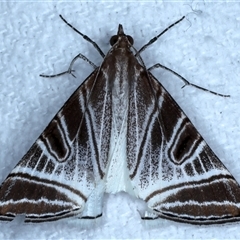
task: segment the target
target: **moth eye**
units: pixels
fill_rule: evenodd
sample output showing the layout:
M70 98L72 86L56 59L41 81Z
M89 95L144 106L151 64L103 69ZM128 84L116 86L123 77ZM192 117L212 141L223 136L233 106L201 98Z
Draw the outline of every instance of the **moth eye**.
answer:
M119 36L115 35L111 37L110 42L111 47L112 46L117 42L118 38L118 37Z
M118 39L118 35L115 35L111 37L110 41L110 45L112 46L116 43ZM127 35L127 38L131 45L133 45L134 41L132 37L129 35Z
M129 35L127 35L128 40L131 44L132 46L134 42L134 41L132 37Z

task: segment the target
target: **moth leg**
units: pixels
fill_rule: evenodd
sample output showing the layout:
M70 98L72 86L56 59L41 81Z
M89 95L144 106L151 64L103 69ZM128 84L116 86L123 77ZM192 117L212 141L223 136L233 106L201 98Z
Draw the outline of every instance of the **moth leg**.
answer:
M188 86L192 86L199 89L213 94L218 96L225 97L230 97L230 95L221 94L207 89L200 86L196 85L192 83L191 83L179 74L171 69L159 63L158 63L154 65L147 70L150 71L153 69L157 68L161 68L166 70L172 73L181 79L185 84L182 88L183 88L188 85Z
M72 69L73 65L78 58L82 59L87 62L95 69L98 67L91 61L86 57L80 53L76 56L75 56L71 62L69 67L68 70L61 73L56 74L52 75L50 75L40 74L41 77L51 78L60 76L66 74L70 74L74 77L76 78L76 77L73 73L75 70Z

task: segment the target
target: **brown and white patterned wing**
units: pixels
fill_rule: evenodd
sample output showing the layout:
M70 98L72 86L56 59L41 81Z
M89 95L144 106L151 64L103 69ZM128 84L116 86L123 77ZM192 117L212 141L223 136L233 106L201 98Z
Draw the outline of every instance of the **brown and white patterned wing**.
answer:
M30 149L9 175L0 187L0 220L12 220L17 214L24 214L26 218L25 220L35 222L56 220L62 218L75 215L85 218L94 218L101 215L101 199L104 189L103 183L102 179L105 173L106 163L109 145L111 118L111 110L108 106L109 97L106 88L106 82L102 81L100 89L96 80L100 70L96 69L75 92L64 105ZM97 121L101 115L101 122ZM99 105L97 102L105 103ZM106 138L102 138L103 134Z
M187 117L165 89L151 74L152 73L141 74L141 78L132 89L129 101L131 106L129 113L127 142L128 168L130 172L130 178L136 195L147 202L148 207L152 210L152 216L157 216L177 221L201 224L219 223L239 220L240 216L240 187L236 181L226 168L209 147ZM148 214L144 217L148 220Z

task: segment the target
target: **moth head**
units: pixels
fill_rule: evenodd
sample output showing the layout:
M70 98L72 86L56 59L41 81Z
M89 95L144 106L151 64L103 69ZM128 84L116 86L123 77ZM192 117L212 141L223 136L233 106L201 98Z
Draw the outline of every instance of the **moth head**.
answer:
M118 31L117 35L112 36L110 40L110 42L111 46L115 45L120 37L124 36L127 37L128 40L131 45L133 45L134 41L133 38L129 35L125 35L123 30L123 26L120 24L119 23Z

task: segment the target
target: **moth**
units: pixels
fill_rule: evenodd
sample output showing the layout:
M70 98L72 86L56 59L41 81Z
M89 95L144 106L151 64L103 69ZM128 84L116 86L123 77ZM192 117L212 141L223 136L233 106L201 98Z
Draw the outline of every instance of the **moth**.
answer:
M238 183L210 148L181 109L166 90L145 66L140 54L144 49L177 23L183 20L184 16L165 30L138 51L133 46L133 37L124 34L122 25L119 25L117 35L113 36L110 41L112 47L105 56L96 43L70 25L62 18L67 24L93 44L104 58L101 66L97 67L72 95L59 111L29 150L3 182L0 189L0 219L10 221L20 214L25 215L25 222L38 222L58 220L66 217L87 218L96 218L102 216L102 199L104 193L115 193L124 191L146 202L148 211L140 217L147 219L163 218L181 222L196 224L211 224L238 221L240 217L240 189ZM72 73L72 66L76 59L83 57L80 53L73 60L67 72Z

